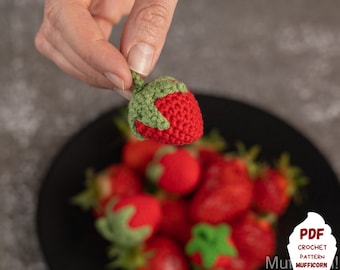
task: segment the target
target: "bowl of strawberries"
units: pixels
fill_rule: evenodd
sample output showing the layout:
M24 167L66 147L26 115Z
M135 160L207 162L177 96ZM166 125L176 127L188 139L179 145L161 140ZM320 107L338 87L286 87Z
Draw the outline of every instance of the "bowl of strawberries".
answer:
M339 236L339 216L340 189L337 177L325 158L305 136L284 121L269 113L248 104L223 98L201 95L197 95L204 122L204 134L199 140L187 145L171 145L151 140L140 140L130 133L124 113L125 106L110 110L76 134L64 147L51 165L41 188L37 213L37 229L41 248L47 264L51 270L81 269L170 270L268 269L268 265L273 266L276 256L280 260L288 260L287 244L289 235L296 225L304 219L308 211L318 211L334 228L334 234Z

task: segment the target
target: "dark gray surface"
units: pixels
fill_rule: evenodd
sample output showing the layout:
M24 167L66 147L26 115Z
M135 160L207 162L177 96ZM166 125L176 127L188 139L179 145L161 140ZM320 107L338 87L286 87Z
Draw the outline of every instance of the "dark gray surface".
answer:
M191 89L198 89L197 93L208 93L243 101L263 108L286 120L307 136L325 155L339 176L340 174L340 22L339 13L340 1L268 1L186 0L179 3L163 54L151 77L168 74L186 82ZM42 18L43 0L1 0L0 5L0 27L1 31L0 50L0 206L0 270L41 270L46 269L36 240L34 218L37 200L37 194L42 178L52 159L68 138L83 126L106 110L123 102L118 95L106 90L98 90L88 87L64 74L34 50L33 40ZM114 42L119 39L120 26L112 37Z

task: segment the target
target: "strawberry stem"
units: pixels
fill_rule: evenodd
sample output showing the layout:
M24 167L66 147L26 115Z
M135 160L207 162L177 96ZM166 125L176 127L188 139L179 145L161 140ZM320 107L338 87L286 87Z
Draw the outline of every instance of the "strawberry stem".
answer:
M144 81L136 72L132 71L131 71L134 87L134 91L138 91L142 89L143 89L144 85L145 85Z

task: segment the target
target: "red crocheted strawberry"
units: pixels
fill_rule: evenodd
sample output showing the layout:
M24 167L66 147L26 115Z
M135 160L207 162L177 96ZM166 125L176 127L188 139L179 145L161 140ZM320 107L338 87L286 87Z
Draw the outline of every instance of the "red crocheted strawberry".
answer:
M198 184L200 177L200 165L198 161L187 149L170 145L166 145L159 148L150 164L148 166L146 172L147 179L158 187L170 193L182 195L190 193Z
M133 134L140 139L148 138L161 143L179 145L192 143L201 137L203 133L203 121L199 105L193 94L187 88L184 83L178 81L170 77L160 77L146 84L136 73L132 72L134 83L134 91L128 106L128 121Z
M194 151L198 153L198 158L200 162L202 168L205 169L208 164L225 153L222 151L224 151L227 145L226 141L225 140L221 135L218 130L214 129L207 134L202 137L194 143L189 146L189 147L193 148Z
M97 219L96 223L96 227L99 233L107 240L121 247L133 247L147 240L157 231L162 217L160 203L152 196L145 194L138 194L111 201L107 208L105 217Z
M122 151L122 162L135 171L144 176L145 170L148 164L152 159L155 153L163 144L156 142L152 140L145 140L129 139L124 145Z
M183 199L167 198L161 200L162 215L163 217L160 226L159 231L163 234L169 236L174 239L181 243L185 243L189 240L192 223L188 215L188 202Z
M144 252L146 255L147 259L144 266L136 268L136 270L190 270L189 265L184 253L182 249L175 241L168 237L163 236L159 236L146 243L144 250Z
M226 267L223 268L223 270L258 270L259 268L259 264L251 258L248 257L241 254L238 254L237 256L231 259L230 264Z
M130 168L123 164L113 164L98 173L94 173L91 169L87 171L86 187L84 191L72 198L72 202L85 210L93 209L95 217L102 216L105 208L109 200L116 196L123 197L136 194L142 192L142 185L141 180Z
M192 232L192 237L187 244L185 249L186 253L194 264L199 267L202 267L202 269L219 269L228 266L230 263L231 259L237 255L237 251L231 239L231 232L230 227L226 224L222 223L214 226L206 223L198 223L193 227Z
M253 184L251 180L246 162L242 159L237 157L232 158L222 158L216 159L204 170L202 183L194 195L189 205L190 216L196 221L203 221L214 224L221 222L225 222L229 221L248 210L251 206L253 191Z
M238 220L236 220L232 225L232 237L236 247L240 254L245 257L254 264L256 264L259 266L265 262L266 256L271 256L274 254L276 246L276 237L275 232L271 223L266 219L255 215L254 213L249 212Z
M129 248L123 248L113 244L109 249L108 255L113 260L109 265L111 269L134 270L189 270L189 263L182 248L172 239L163 235L157 235L140 245Z
M260 212L272 213L278 216L283 214L291 200L292 196L296 195L298 188L299 188L307 183L307 179L302 174L301 170L298 168L290 165L289 157L288 154L282 154L275 168L265 166L260 175L254 182L254 199L255 209Z

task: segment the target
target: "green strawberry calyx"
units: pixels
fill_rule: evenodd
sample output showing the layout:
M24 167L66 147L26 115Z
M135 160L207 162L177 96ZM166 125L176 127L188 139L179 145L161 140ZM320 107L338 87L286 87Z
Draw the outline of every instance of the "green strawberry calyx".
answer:
M185 84L171 77L165 76L161 76L150 82L145 84L142 78L136 73L132 71L132 75L134 84L134 91L128 105L128 121L133 134L140 139L146 139L136 130L135 123L136 119L144 124L144 125L161 130L165 130L170 127L170 123L155 106L155 101L158 99L163 98L170 94L177 93L175 92L187 93L188 90Z
M185 251L187 255L191 256L197 253L201 256L202 260L202 266L207 268L212 267L220 256L224 256L233 257L237 255L237 251L228 241L231 233L231 229L227 224L223 224L213 225L206 223L202 222L195 225L192 230L193 235L185 247Z
M211 131L200 138L200 139L190 145L194 148L210 150L218 152L221 152L225 150L228 144L227 143L224 137L223 137L218 129L212 129Z
M98 198L100 197L100 192L96 179L96 175L93 169L87 169L85 173L85 179L86 177L85 185L85 189L71 198L71 203L74 205L78 206L84 210L84 211L88 211L96 206L98 202Z
M114 269L135 270L147 266L149 261L154 255L152 251L146 251L143 244L132 247L125 248L112 244L108 249L108 256L111 261L108 266L109 269Z
M285 152L283 152L276 163L276 168L290 181L289 184L287 192L289 195L294 197L294 199L299 200L299 189L302 187L306 186L308 183L308 179L303 173L302 169L296 166L291 165L289 153Z
M144 241L151 233L152 230L150 226L147 225L138 227L131 227L130 221L137 211L135 206L131 205L125 206L117 210L112 210L117 202L117 198L113 198L108 204L105 216L100 218L96 220L95 225L97 230L101 235L104 239L121 247L133 247L138 245Z
M257 162L257 159L260 153L261 149L259 145L254 145L249 148L247 148L243 142L239 141L236 142L237 156L238 156L244 161L247 167L248 173L251 179L255 179L257 176L261 167L259 162Z

